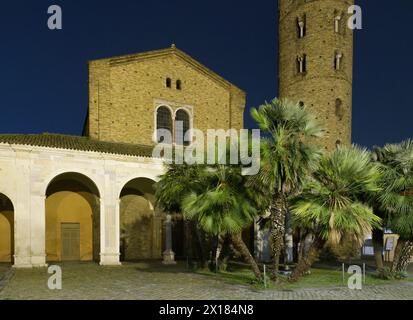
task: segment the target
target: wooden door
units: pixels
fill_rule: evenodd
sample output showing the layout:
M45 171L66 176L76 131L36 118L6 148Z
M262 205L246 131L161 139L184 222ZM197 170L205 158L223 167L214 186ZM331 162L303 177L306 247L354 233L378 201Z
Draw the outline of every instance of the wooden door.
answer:
M61 223L61 261L80 261L80 223Z

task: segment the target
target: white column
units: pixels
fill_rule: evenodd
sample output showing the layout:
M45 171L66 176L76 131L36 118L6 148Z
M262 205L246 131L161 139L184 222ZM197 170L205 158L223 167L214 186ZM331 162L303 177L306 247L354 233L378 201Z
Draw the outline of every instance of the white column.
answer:
M14 267L19 268L28 268L32 267L31 254L31 233L30 210L30 186L29 179L30 175L29 160L29 152L16 152L16 159L15 184L16 194L13 205L14 205L14 237L15 241L14 256Z
M118 195L116 195L116 173L114 169L110 170L105 170L104 181L104 185L100 201L100 225L101 244L100 263L102 265L120 265L120 238L119 211L119 202Z
M167 215L166 217L165 224L165 250L163 254L163 264L176 264L175 258L175 254L172 249L172 222L171 215Z
M31 230L30 234L31 238L31 262L32 266L37 267L47 267L46 261L45 238L46 233L45 220L45 195L35 194L31 193L30 200L31 205L30 210L30 220Z

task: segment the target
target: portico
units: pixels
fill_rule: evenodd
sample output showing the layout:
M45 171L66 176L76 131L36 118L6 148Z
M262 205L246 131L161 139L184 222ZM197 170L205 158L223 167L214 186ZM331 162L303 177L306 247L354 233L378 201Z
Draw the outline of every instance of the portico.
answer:
M137 206L139 213L150 220L150 249L138 247L134 250L150 251L148 258L162 258L162 227L165 215L154 207L153 186L164 169L162 160L151 157L151 147L95 141L85 137L80 137L44 134L45 135L0 135L0 194L3 200L0 204L0 228L7 230L0 249L0 258L4 262L12 262L15 268L46 266L49 261L63 261L78 256L79 261L97 261L102 265L120 265L120 226L121 216L130 214L128 219L136 223L143 223L126 210L121 212L121 204L125 197L125 190L132 186L135 194L129 193L131 203Z

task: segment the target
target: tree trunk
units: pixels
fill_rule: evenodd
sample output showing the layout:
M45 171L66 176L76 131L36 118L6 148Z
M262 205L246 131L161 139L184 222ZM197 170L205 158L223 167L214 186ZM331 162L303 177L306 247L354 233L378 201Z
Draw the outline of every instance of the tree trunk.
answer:
M384 269L383 254L383 244L384 240L383 235L383 231L380 229L374 229L372 235L372 240L373 244L376 267L377 271L380 272Z
M207 262L208 258L207 253L208 252L206 248L205 241L203 234L198 225L195 225L194 227L196 235L198 241L197 242L198 244L201 266L203 268L207 266Z
M192 239L192 222L189 220L185 219L184 222L185 227L186 249L185 251L187 258L188 267L192 265L193 252L192 247L193 240Z
M413 254L413 241L405 241L405 243L401 251L399 259L396 266L395 267L395 271L398 272L403 272L407 271L407 268L411 261Z
M258 280L262 280L262 275L257 263L251 254L248 248L244 242L242 238L242 236L239 232L239 234L233 234L231 238L233 243L235 247L240 253L247 263L250 265L253 272L255 276Z
M274 194L270 208L271 218L271 230L270 228L271 242L272 242L271 246L273 262L273 279L276 280L278 276L280 255L282 250L283 244L283 239L285 232L285 216L286 200L283 194L279 193L275 195Z
M391 272L395 272L401 256L402 251L407 241L400 238L399 238L395 249L392 263L391 268Z
M285 219L285 226L284 247L284 263L287 269L289 265L293 263L294 256L293 255L294 245L293 238L292 217L291 213L287 210L286 212Z
M300 261L295 268L293 273L289 279L289 282L295 282L308 271L319 256L326 242L325 240L316 236L316 237L313 242L309 249L308 254L302 257Z

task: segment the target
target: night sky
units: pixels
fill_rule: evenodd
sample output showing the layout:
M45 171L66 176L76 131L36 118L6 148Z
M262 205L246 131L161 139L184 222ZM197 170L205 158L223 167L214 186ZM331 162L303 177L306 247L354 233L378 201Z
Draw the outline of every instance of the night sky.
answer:
M0 80L1 109L0 133L35 133L50 132L81 135L87 109L87 60L170 47L172 43L225 78L247 91L246 127L254 127L253 123L249 117L249 109L275 97L277 93L277 0L246 1L234 0L210 0L206 1L184 0L121 0L115 1L93 0L50 1L36 0L20 1L2 1L0 8L0 55L1 59ZM355 32L354 92L353 101L353 142L369 147L413 137L413 39L412 33L413 11L413 0L360 0L356 2L363 8L363 29ZM47 8L54 4L61 5L63 12L63 31L50 31L47 27Z

